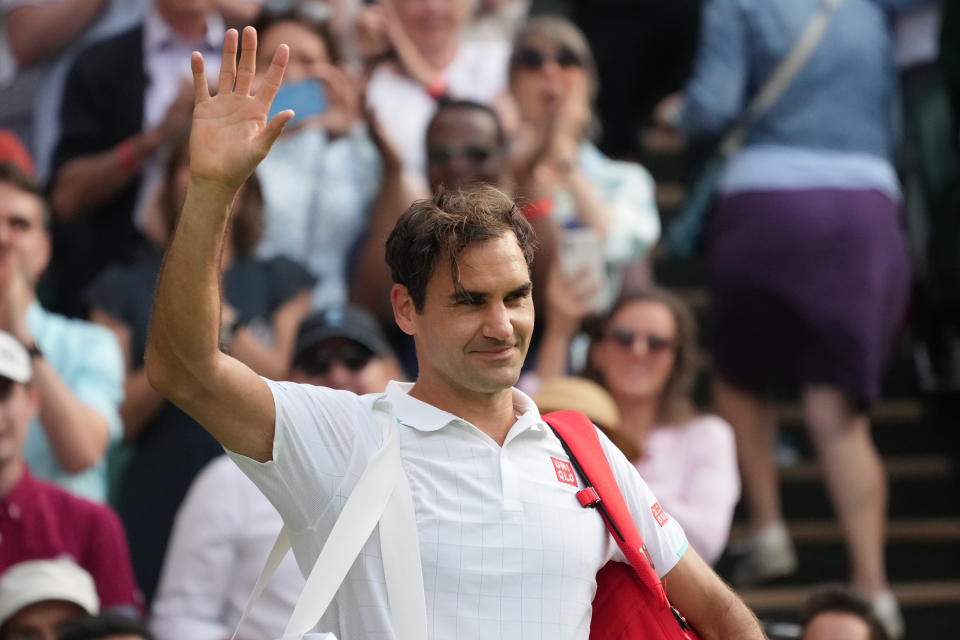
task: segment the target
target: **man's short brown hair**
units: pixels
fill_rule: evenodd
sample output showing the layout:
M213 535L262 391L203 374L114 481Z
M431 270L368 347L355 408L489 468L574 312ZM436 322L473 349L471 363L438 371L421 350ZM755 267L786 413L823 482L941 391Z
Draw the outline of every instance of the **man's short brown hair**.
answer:
M514 234L529 268L532 263L536 247L535 233L515 202L503 192L491 186L483 186L469 190L440 190L433 198L414 202L398 220L386 243L386 260L391 270L393 281L406 287L418 313L423 311L427 285L441 257L448 259L454 286L460 288L460 281L458 257L465 247L503 237L510 232Z
M50 213L43 190L35 180L24 173L22 169L14 163L9 161L2 161L0 164L0 184L6 184L21 192L29 194L36 197L41 202L42 216L42 222L44 229L49 229L51 224Z

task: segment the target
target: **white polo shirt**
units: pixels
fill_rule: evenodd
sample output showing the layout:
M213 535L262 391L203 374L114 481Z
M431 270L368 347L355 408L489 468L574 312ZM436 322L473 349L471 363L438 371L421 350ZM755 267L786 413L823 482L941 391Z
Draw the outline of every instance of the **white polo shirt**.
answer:
M277 508L290 532L293 550L302 572L308 573L369 457L381 447L382 431L371 408L376 400L387 400L400 429L401 456L414 500L421 552L430 638L441 640L503 639L544 640L588 639L596 572L610 559L625 560L595 510L582 508L574 495L581 488L567 472L568 457L528 396L513 390L517 418L502 446L471 424L406 394L412 385L390 382L384 394L359 395L315 386L267 381L275 398L277 418L272 460L262 464L235 453L229 454ZM393 639L379 543L374 532L317 628L349 640ZM601 434L604 449L659 575L669 572L686 550L687 542L679 523L664 514L632 464ZM660 513L660 525L652 512Z

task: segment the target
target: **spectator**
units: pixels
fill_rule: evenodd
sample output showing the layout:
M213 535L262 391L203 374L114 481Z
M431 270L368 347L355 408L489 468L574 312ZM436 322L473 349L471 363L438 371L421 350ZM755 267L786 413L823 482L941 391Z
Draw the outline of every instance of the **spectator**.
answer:
M154 636L141 622L123 617L108 615L94 615L71 622L57 640L155 640Z
M191 487L177 517L153 611L152 627L159 640L219 640L229 637L238 622L245 603L282 524L280 516L263 495L225 455L206 466ZM353 306L319 311L306 318L299 329L291 376L294 381L352 391L358 394L382 392L391 379L403 379L380 327L371 315ZM290 555L286 557L238 634L239 640L257 640L280 637L305 581Z
M583 375L604 385L614 398L621 419L619 428L608 432L612 440L619 446L657 496L665 509L682 524L692 547L711 565L717 561L726 545L740 489L733 432L729 424L717 416L698 414L690 398L699 366L696 323L691 311L682 301L666 291L650 288L625 294L605 317L593 323L588 332L591 339ZM563 280L559 274L550 282L548 321L537 372L545 384L566 370L566 349L577 332L584 312L573 312L570 300L577 290L575 282Z
M118 410L122 397L123 372L121 355L115 339L110 333L87 322L69 319L45 310L36 299L36 285L50 258L50 241L46 206L39 188L10 164L0 164L0 266L0 328L9 332L30 349L34 370L33 385L40 398L39 417L32 422L23 454L34 473L89 499L100 501L106 498L106 476L104 458L109 442L119 437L121 428Z
M128 374L122 411L125 437L133 452L117 489L116 506L129 536L137 578L149 602L158 581L164 552L177 508L195 476L209 461L223 453L215 441L190 418L159 396L148 384L143 361L153 289L161 265L159 251L154 250L134 265L113 267L102 274L87 292L93 320L113 330L125 350ZM281 257L261 261L252 257L262 228L262 203L258 181L252 177L235 203L233 221L221 262L224 292L230 304L224 314L219 338L224 348L262 374L283 377L287 372L298 324L309 308L309 297L314 281L300 265ZM184 199L189 166L186 138L172 150L167 165L162 201L167 236L173 234Z
M165 151L189 124L192 106L190 82L186 72L192 50L214 53L224 33L223 20L214 10L214 0L191 2L156 0L144 20L133 28L86 48L78 57L67 78L60 115L60 136L53 159L51 193L54 217L56 308L71 315L84 315L81 292L105 266L117 261L130 262L144 242L142 236L151 195L159 185ZM207 73L211 81L217 77L219 56L213 56Z
M811 594L801 610L801 620L803 627L803 634L800 640L832 640L836 639L851 640L887 640L888 636L872 610L870 604L852 592L842 587L824 587Z
M0 576L0 640L20 640L26 638L33 640L56 640L63 629L73 621L98 612L99 602L92 578L88 573L66 558L25 562L12 567Z
M57 115L65 77L73 60L81 49L98 39L111 36L128 27L141 17L147 4L147 0L64 0L56 2L45 0L3 0L0 7L0 125L12 129L30 148L39 168L39 180L46 181L50 157L58 128Z
M265 231L257 252L262 257L286 256L306 266L317 279L312 301L313 308L344 304L347 297L347 273L349 252L367 226L378 188L381 170L378 151L360 118L361 90L358 83L335 65L339 61L327 29L295 13L267 17L258 30L262 43L259 65L261 72L270 67L268 55L282 42L291 47L291 58L275 110L291 107L309 111L309 103L284 103L292 94L312 88L326 97L316 100L315 107L323 109L320 113L291 123L257 171L264 193L265 207Z
M443 0L428 2L421 0L397 0L367 8L366 15L361 16L359 39L363 42L366 59L389 53L390 57L375 65L367 90L367 101L389 136L397 145L404 165L418 176L423 176L426 166L423 141L427 125L436 108L436 99L444 95L490 104L506 91L506 64L510 47L505 40L463 41L462 32L469 19L473 3L468 0Z
M558 16L543 16L531 19L521 30L515 41L509 67L510 87L521 120L516 136L514 166L531 165L530 170L537 173L543 194L552 198L551 218L563 229L585 227L593 230L604 261L606 277L599 305L605 310L616 299L625 280L636 283L650 281L645 257L659 236L660 224L654 198L654 182L648 172L637 164L609 160L587 140L595 124L592 106L597 90L596 68L586 40L573 24Z
M781 98L750 130L744 146L727 167L709 229L709 270L715 328L714 363L719 374L714 391L715 408L734 426L750 521L750 536L733 579L742 585L792 573L797 563L781 511L774 451L776 426L769 393L780 384L802 389L804 414L849 551L852 587L871 600L892 637L902 635L902 619L886 578L883 550L887 495L885 470L870 436L868 409L879 397L882 370L904 308L909 276L903 235L898 222L899 185L891 162L894 73L890 32L882 1L846 0L832 16L824 38ZM752 91L766 80L821 4L813 0L711 0L705 7L700 51L683 99L672 99L659 109L661 120L674 121L691 137L718 135L740 116Z
M101 602L105 608L115 608L134 614L138 613L139 600L123 530L117 517L108 507L73 495L54 485L33 477L22 454L31 419L36 415L40 402L35 377L37 367L32 367L27 350L10 334L0 331L0 412L3 416L4 432L0 437L0 538L3 546L0 555L0 573L19 562L48 559L67 554L93 576Z

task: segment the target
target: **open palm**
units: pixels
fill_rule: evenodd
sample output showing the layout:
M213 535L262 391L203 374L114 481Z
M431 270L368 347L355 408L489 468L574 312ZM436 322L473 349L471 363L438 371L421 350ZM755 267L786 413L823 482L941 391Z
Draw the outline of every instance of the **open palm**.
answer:
M227 30L224 41L218 91L216 95L210 96L201 54L194 53L191 60L195 92L195 102L190 140L190 170L193 178L212 182L230 189L237 189L265 156L285 125L293 116L293 112L288 110L281 112L268 122L267 117L273 99L280 85L289 56L289 49L284 44L278 48L258 90L254 93L253 88L256 66L257 33L251 26L243 30L243 45L239 64L237 63L238 33L233 29Z

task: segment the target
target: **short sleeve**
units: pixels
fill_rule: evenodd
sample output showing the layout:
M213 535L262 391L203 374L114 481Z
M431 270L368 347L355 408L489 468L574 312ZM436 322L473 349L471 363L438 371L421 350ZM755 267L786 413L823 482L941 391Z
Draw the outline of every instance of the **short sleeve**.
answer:
M84 329L86 333L83 342L83 359L75 373L68 382L74 394L80 402L94 409L108 421L111 440L118 440L122 433L122 423L119 413L119 407L123 400L123 386L125 371L122 353L114 335L110 330L90 323L85 323Z
M655 183L648 171L639 164L610 160L609 178L604 193L612 220L611 228L614 232L608 234L605 251L608 261L622 263L626 263L646 255L659 238L661 229L660 218L655 199Z
M316 283L316 278L308 272L306 268L299 263L284 256L277 256L267 260L265 266L267 270L270 295L270 315L291 299L303 292L311 290Z
M130 286L128 281L126 268L114 266L104 270L84 292L85 301L92 308L97 308L101 309L115 318L126 319L126 298Z
M642 479L634 466L627 460L623 454L603 433L598 430L603 448L628 508L641 535L655 570L660 578L667 574L683 556L689 546L686 536L679 522L664 511L657 499ZM621 551L617 549L614 554L618 560L627 562Z
M379 448L382 435L370 409L357 394L310 385L266 380L274 398L276 413L272 460L262 463L228 450L228 454L246 475L252 480L279 512L288 528L297 533L313 527L326 513L331 501L349 495L344 486L344 480L351 476L354 483L364 468L370 455Z

